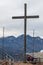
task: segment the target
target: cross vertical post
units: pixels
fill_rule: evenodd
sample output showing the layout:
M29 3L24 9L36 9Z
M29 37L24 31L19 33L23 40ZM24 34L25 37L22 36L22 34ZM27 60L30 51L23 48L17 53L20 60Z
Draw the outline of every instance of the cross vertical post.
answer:
M25 3L24 10L25 10L24 15L24 62L26 62L26 24L27 26L26 21L26 12L27 14L26 9L26 5Z
M27 12L25 11L27 11L26 7L27 9L27 4L25 2L24 7L24 16L13 16L12 19L24 19L24 63L26 63L26 27L27 23L26 22L29 17L30 19L33 18L39 18L39 16L37 15L31 16L27 16Z

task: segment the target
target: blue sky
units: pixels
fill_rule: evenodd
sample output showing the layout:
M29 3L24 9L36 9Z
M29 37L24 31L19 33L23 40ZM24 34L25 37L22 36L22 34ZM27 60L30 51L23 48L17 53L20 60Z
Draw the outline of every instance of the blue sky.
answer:
M12 16L19 16L24 15L24 3L27 3L27 15L39 15L40 18L38 19L28 19L27 22L27 34L31 35L32 37L33 35L33 30L34 28L35 32L34 36L39 36L43 38L43 0L0 0L0 36L4 35L3 34L3 27L5 27L5 36L11 35L18 36L24 33L24 20L12 20Z

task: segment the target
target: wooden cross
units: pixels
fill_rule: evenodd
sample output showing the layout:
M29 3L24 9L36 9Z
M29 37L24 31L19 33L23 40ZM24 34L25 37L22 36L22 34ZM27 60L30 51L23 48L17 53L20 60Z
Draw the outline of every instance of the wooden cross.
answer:
M25 11L27 11L26 7L27 9L27 4L25 2L24 7L24 16L13 16L12 19L24 19L24 61L26 64L26 22L28 18L39 18L39 16L37 15L31 16L27 16L27 12Z

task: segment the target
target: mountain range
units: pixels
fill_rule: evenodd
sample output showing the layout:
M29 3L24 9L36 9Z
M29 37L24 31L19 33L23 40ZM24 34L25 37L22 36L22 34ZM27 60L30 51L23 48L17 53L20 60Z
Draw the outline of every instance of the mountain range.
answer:
M0 54L3 53L2 50L3 49L5 53L7 53L13 56L16 54L21 54L22 55L24 51L24 35L21 35L17 37L11 36L6 37L2 38L4 37L0 38ZM43 39L42 39L39 37L33 37L29 35L26 35L26 51L27 53L36 52L40 52L40 50L43 50ZM34 51L33 49L34 47Z

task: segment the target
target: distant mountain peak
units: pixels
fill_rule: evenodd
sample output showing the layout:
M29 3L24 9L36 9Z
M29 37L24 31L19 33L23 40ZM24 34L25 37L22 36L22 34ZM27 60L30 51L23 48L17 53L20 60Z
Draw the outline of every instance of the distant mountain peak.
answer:
M21 35L17 37L17 38L13 36L9 36L4 38L4 42L5 46L8 47L9 47L9 43L10 45L11 43L10 47L11 45L11 49L12 47L14 51L15 48L17 50L21 48L22 52L23 51L24 45L24 34ZM35 51L41 51L39 50L43 49L43 45L42 42L43 44L43 39L42 39L39 37L34 37L34 39L33 38L32 36L28 35L26 35L26 40L27 48L27 52L29 50L31 53L33 45L33 39L34 41L35 49ZM2 41L3 38L0 38L0 46L1 46L3 39Z

